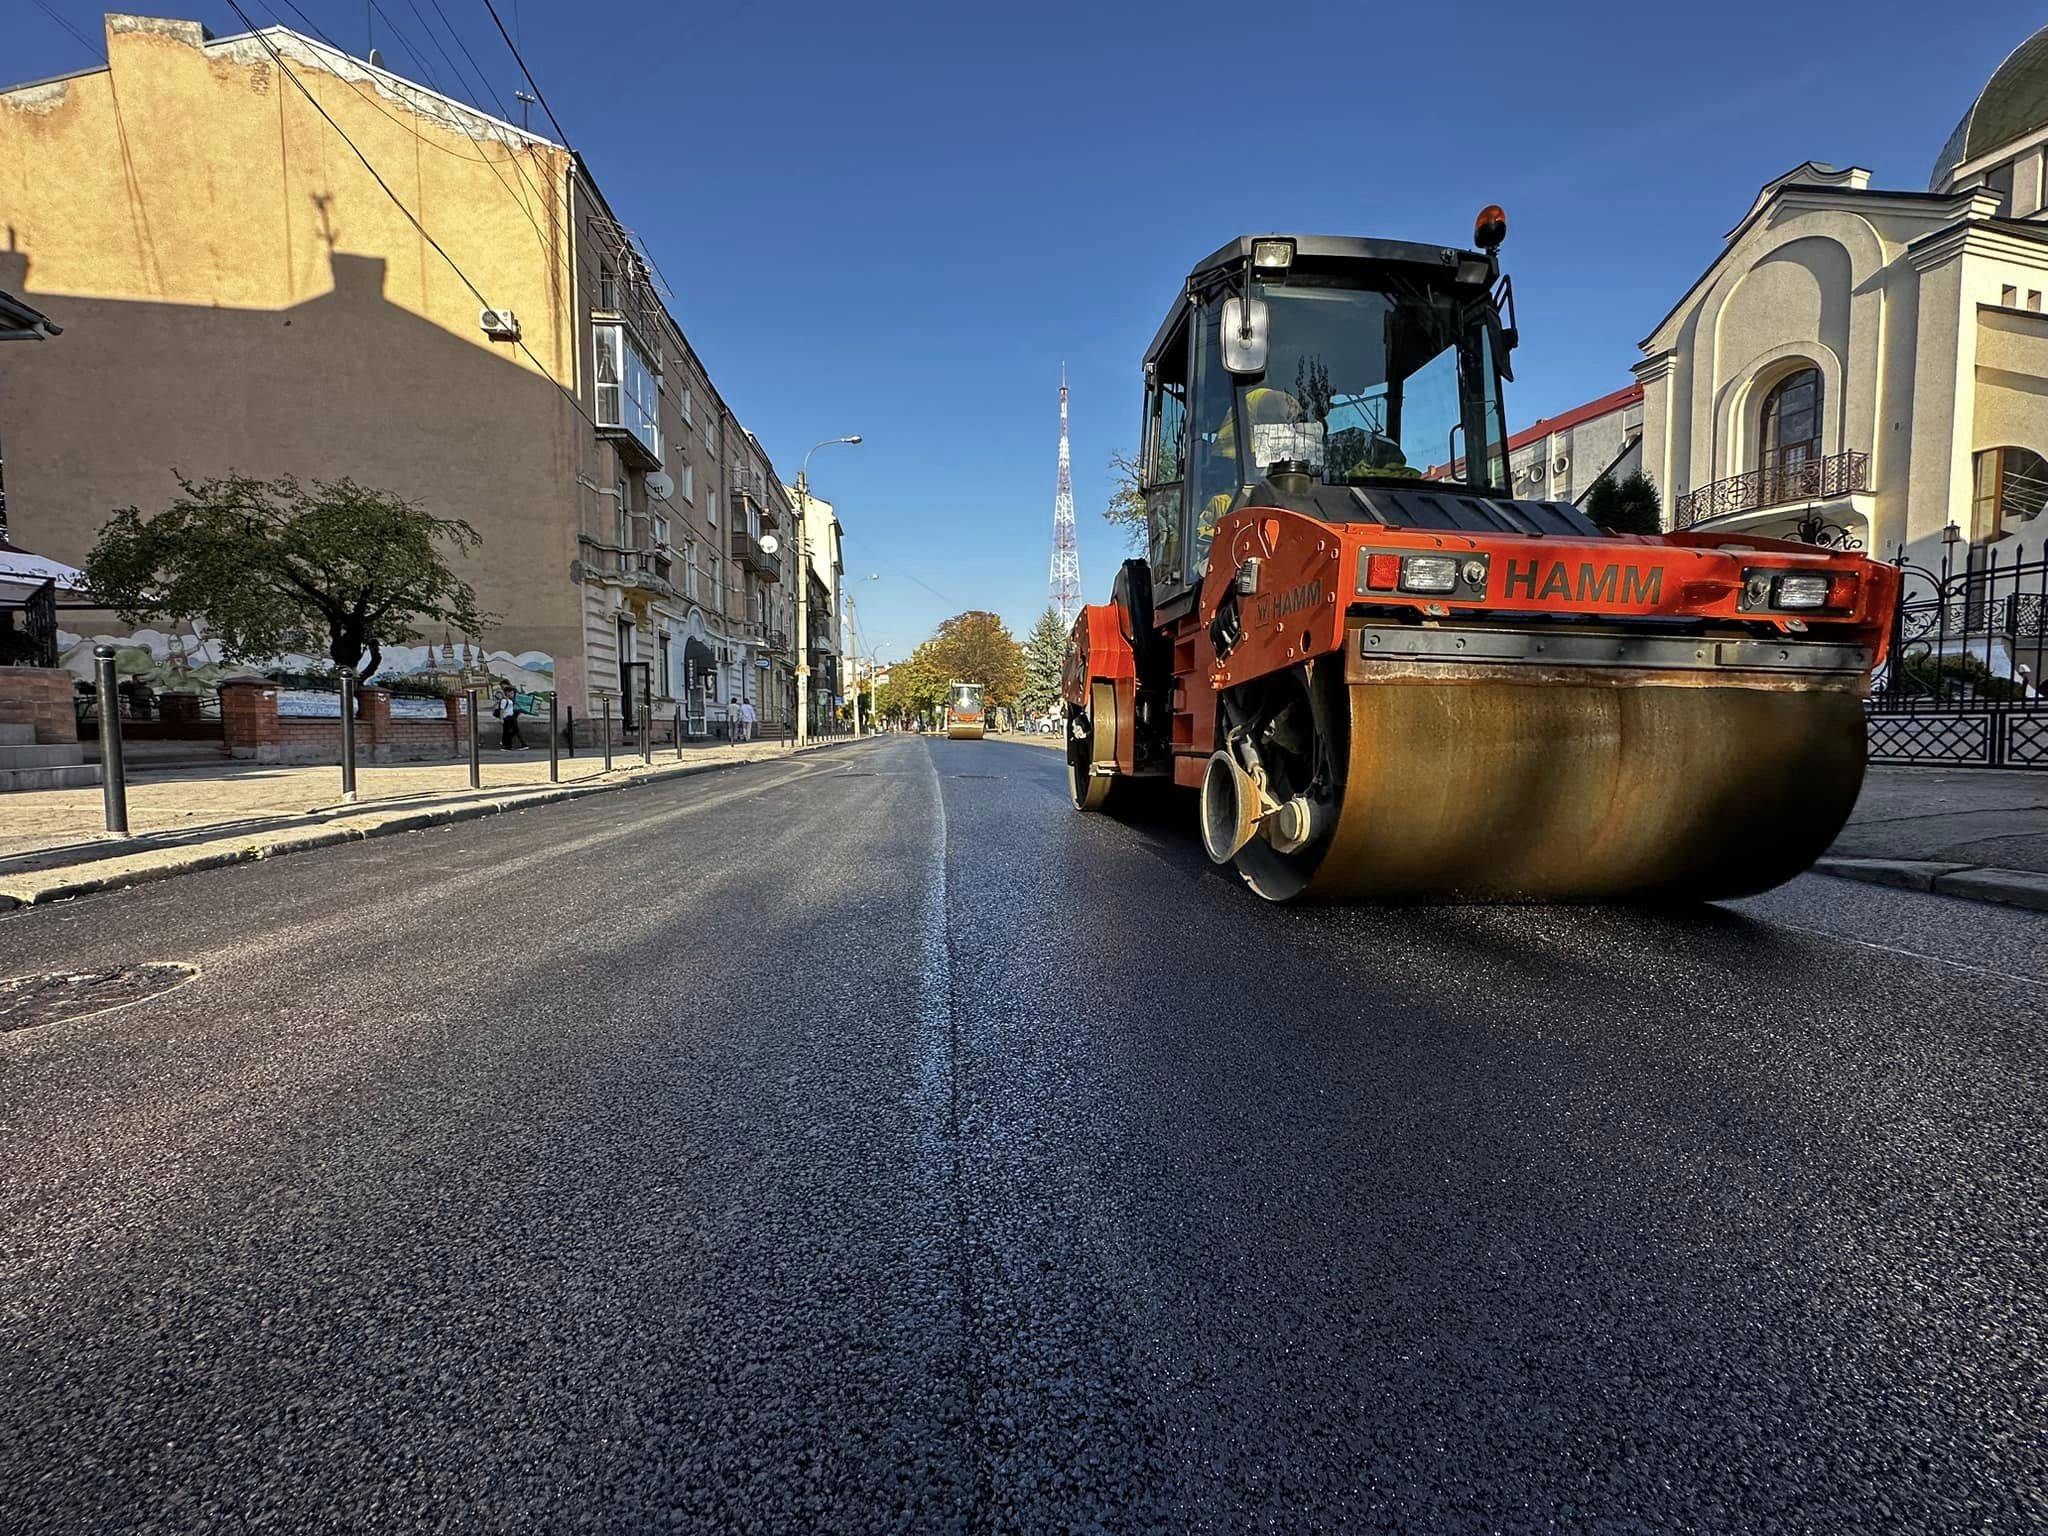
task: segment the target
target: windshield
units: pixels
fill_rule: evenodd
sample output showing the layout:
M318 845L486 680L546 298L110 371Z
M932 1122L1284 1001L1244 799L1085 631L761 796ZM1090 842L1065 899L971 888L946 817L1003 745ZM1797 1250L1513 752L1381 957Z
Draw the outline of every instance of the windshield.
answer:
M961 714L974 714L982 711L982 685L955 683L950 690L950 706L953 712Z
M1252 481L1281 459L1302 462L1326 484L1345 484L1377 477L1426 477L1500 486L1501 422L1488 306L1425 289L1406 294L1368 291L1309 276L1260 287L1270 311L1270 351L1264 375L1236 380L1238 413L1251 437ZM1219 424L1218 451L1234 457L1236 420Z

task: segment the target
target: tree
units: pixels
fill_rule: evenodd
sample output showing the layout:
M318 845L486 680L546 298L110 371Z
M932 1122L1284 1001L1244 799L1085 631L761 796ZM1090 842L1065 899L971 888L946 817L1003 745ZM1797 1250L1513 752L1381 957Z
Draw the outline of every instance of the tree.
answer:
M1639 469L1617 483L1611 476L1602 476L1587 494L1584 511L1595 524L1611 532L1627 534L1655 534L1662 531L1661 504L1655 485Z
M344 479L304 486L290 476L267 482L234 475L197 482L178 477L183 496L153 518L132 507L115 513L85 561L85 580L92 597L130 621L202 622L227 659L257 663L290 653L325 654L338 667L358 667L366 679L379 671L383 646L409 640L421 624L440 624L470 637L483 632L492 619L476 609L474 589L451 572L443 551L476 548L481 538L465 521L431 515L415 502Z
M1105 519L1122 530L1129 548L1142 549L1146 543L1147 521L1140 463L1136 458L1120 453L1113 453L1107 462L1113 478L1113 488L1109 502L1104 511Z
M918 649L938 671L946 674L944 681L973 682L983 684L985 705L1008 707L1015 706L1024 682L1023 650L995 614L972 609L941 622L933 637Z
M1063 625L1056 610L1049 607L1036 623L1024 648L1024 681L1019 700L1021 708L1031 715L1040 715L1054 708L1061 696L1062 673L1068 637L1068 627Z

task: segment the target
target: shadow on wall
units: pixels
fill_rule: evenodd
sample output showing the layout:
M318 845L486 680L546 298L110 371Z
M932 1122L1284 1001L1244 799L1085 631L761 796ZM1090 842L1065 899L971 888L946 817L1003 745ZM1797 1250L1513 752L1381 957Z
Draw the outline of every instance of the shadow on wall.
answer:
M57 342L0 349L11 531L22 546L77 565L112 511L133 504L148 513L165 507L177 493L175 470L195 478L237 472L260 477L349 478L419 500L436 513L466 518L484 538L481 548L456 560L486 610L517 618L491 636L491 649L558 656L581 654L580 592L568 579L580 519L575 454L584 423L552 381L520 362L512 344L466 339L390 301L385 292L386 262L377 257L331 253L331 291L283 310L248 310L35 292L29 253L0 250L0 290L16 293L66 327ZM456 310L460 283L451 273L433 284L435 306Z

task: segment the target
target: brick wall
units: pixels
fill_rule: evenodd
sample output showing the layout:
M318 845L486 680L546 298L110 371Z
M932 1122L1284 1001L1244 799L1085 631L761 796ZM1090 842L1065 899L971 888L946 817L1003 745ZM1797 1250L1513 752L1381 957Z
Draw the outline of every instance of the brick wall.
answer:
M72 674L60 669L14 666L0 667L0 724L32 724L37 744L74 744L79 740Z
M250 681L221 684L223 734L230 755L266 763L338 763L340 755L340 720L278 717L276 685ZM382 688L361 689L356 734L357 761L367 763L445 760L467 755L467 696L447 698L443 721L391 717L389 692Z

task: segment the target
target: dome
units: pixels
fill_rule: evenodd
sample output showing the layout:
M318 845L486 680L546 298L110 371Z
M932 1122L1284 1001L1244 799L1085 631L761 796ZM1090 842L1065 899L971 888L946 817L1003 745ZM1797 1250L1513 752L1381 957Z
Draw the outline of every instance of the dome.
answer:
M2048 27L2044 27L2018 46L1999 67L1965 113L1937 159L1929 190L1944 191L1957 167L2048 126Z

